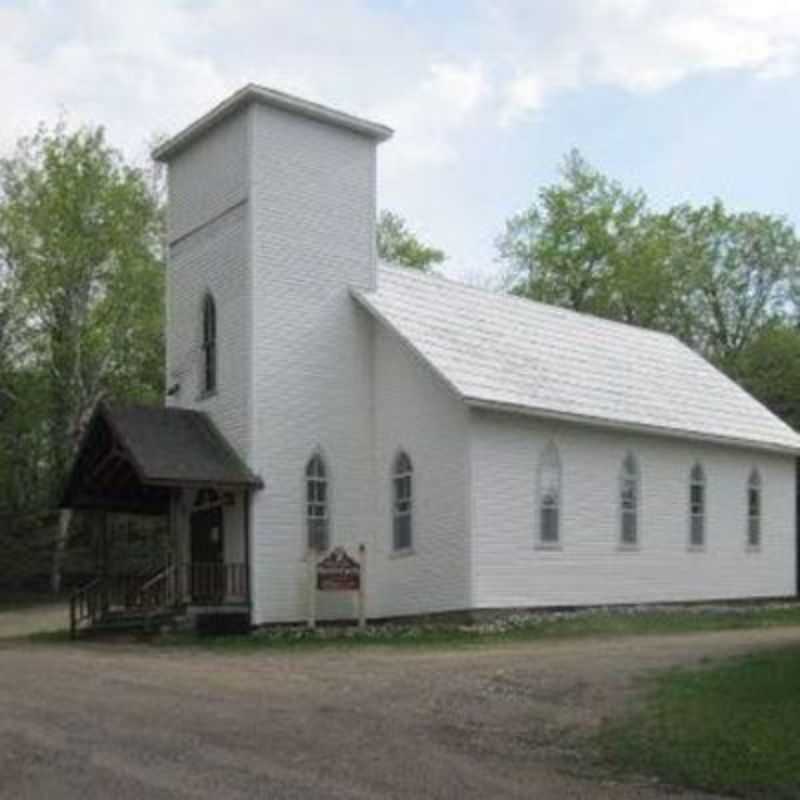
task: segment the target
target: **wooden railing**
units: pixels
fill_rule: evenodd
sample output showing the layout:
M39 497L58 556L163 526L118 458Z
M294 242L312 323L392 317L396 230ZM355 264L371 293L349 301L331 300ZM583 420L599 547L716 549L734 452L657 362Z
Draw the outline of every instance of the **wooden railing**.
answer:
M177 571L175 565L170 565L158 573L142 585L139 591L139 605L146 610L155 610L173 607L178 604Z
M70 599L70 631L73 639L81 627L90 627L100 620L110 612L134 609L140 606L141 590L148 580L148 576L140 575L114 575L97 578L74 592Z
M102 579L96 579L73 593L70 598L70 634L72 638L76 638L79 627L85 623L93 625L102 613Z
M70 630L73 637L83 628L92 626L114 612L142 612L144 616L189 603L200 605L219 605L225 603L243 603L248 601L248 571L245 563L189 563L165 567L154 575L117 575L98 578L73 593L70 600Z
M248 577L246 565L242 563L191 563L183 566L183 575L185 591L192 603L203 605L212 605L224 602L245 602L248 597Z
M149 575L111 575L104 580L105 586L104 611L133 609L139 606L142 587L148 582Z

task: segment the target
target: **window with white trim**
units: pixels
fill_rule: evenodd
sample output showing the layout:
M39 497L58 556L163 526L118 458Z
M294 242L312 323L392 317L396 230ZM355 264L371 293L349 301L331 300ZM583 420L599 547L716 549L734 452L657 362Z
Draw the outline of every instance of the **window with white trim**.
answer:
M327 469L321 454L315 453L308 462L305 470L306 490L307 544L310 549L322 551L329 548L329 491Z
M394 552L411 550L413 546L413 468L410 458L406 453L401 451L396 457L393 466L392 482L393 502L393 548Z
M639 508L640 486L640 475L637 461L634 455L628 451L623 460L620 475L620 543L622 547L637 547L639 540L638 512Z
M543 452L539 467L538 484L539 514L538 543L543 546L557 546L560 542L561 477L561 466L558 451L552 442Z
M691 470L690 475L689 526L689 546L695 548L702 548L705 544L706 489L706 482L704 470L700 463L696 463Z
M760 474L757 469L753 469L748 480L747 495L748 513L747 536L747 543L750 548L756 548L760 547L761 541L761 530L762 500L761 496L762 484Z

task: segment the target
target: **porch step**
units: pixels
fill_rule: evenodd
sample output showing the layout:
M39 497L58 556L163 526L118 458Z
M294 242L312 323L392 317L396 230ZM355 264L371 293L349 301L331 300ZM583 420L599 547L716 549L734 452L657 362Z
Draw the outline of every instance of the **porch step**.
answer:
M89 627L85 628L81 631L82 635L93 635L156 632L165 626L171 626L178 623L183 617L181 613L169 611L146 614L132 611L121 611L108 613L103 619L97 621Z

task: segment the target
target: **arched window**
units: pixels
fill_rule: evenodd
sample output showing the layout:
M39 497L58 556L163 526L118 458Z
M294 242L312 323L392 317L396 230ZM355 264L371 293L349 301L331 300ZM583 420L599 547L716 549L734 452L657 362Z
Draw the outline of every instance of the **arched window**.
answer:
M701 464L697 463L692 468L690 474L690 500L689 507L690 518L689 543L691 547L700 548L704 546L705 542L706 487L705 474Z
M620 542L623 547L636 547L639 541L638 520L639 496L640 492L640 479L637 461L633 454L629 452L624 456L620 476Z
M402 451L396 456L393 466L392 482L393 500L393 551L411 550L413 546L413 469L411 461L408 455Z
M203 317L203 339L202 343L203 355L203 393L210 393L215 391L217 387L217 368L216 364L217 346L217 330L216 309L214 300L209 292L204 297L202 313Z
M557 448L551 443L544 451L541 458L538 477L539 489L539 529L538 536L540 545L557 545L560 541L561 474L561 466Z
M760 547L761 539L761 515L762 511L761 494L761 480L760 475L757 469L753 469L749 476L747 493L748 501L748 546L752 548L756 548Z
M307 533L308 547L315 550L326 550L329 546L329 495L327 470L322 456L316 452L307 463L305 472L306 482Z

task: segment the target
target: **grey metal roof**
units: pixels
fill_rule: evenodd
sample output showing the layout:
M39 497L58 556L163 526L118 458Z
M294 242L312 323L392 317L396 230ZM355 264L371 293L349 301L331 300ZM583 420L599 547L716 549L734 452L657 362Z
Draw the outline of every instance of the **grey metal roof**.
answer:
M129 456L142 483L150 485L171 485L204 484L235 486L256 486L261 482L246 466L206 414L198 411L169 407L132 406L115 408L103 407L103 414Z
M380 267L376 291L353 290L354 297L415 350L467 405L613 427L781 451L800 452L800 436L729 378L672 336L511 296L497 294L406 269Z
M342 112L317 103L266 87L251 83L238 90L207 113L162 144L153 150L152 157L158 161L168 161L198 137L227 117L231 114L253 102L260 103L322 122L343 127L360 134L383 142L394 134L392 129L384 125Z

